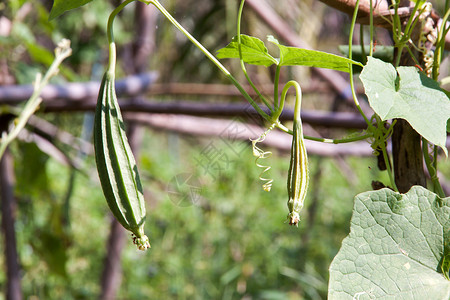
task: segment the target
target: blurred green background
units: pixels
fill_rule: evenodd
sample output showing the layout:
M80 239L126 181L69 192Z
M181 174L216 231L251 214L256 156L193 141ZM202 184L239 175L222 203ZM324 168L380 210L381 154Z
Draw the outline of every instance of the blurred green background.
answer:
M286 178L290 159L286 153L275 152L265 162L273 168L268 172L274 181L271 193L263 192L249 142L237 155L234 148L218 138L187 136L145 128L137 159L147 202L146 234L150 237L152 248L144 253L137 250L128 234L121 259L123 275L117 299L325 299L327 293L328 267L348 232L354 195L371 189L371 180L387 181L387 175L379 171L375 158L348 157L336 159L310 155L311 181L299 228L286 225L287 203ZM78 170L66 166L45 154L33 143L18 141L11 145L15 169L17 207L15 223L22 276L22 286L25 299L98 299L112 217L101 191L92 155L85 155L64 144L55 143L63 152L82 161ZM52 0L11 0L0 4L0 17L8 18L13 24L9 36L0 36L0 62L16 84L33 82L37 71L44 72L51 62L54 45L63 37L70 38L74 52L64 63L60 74L52 82L99 80L107 55L105 32L107 18L117 1L96 0L80 9L69 12L52 22L47 22ZM159 82L228 83L224 77L158 14L155 49L149 60L150 69L160 72ZM271 1L275 10L311 45L321 50L337 53L337 45L346 43L347 17L314 0ZM233 35L238 1L225 0L173 1L161 1L207 48L213 51L225 46ZM121 55L118 77L126 75L126 54L135 36L132 23L134 10L129 8L116 21L116 37ZM79 137L86 128L86 113L38 113L39 117L46 119L61 129ZM220 150L227 159L219 169L205 169L198 163L205 151L210 145ZM244 31L262 37L272 33L249 11L244 24ZM329 98L312 95L305 103L308 108L329 106ZM309 69L291 69L287 74L301 77L300 83L310 81ZM262 82L270 76L270 70L251 69ZM194 96L185 96L184 100L217 101ZM6 273L0 271L0 289L4 290ZM164 95L152 100L173 101L178 99ZM231 70L239 70L237 62L225 62ZM174 179L189 181L177 187ZM0 269L5 271L5 261L0 259ZM342 136L348 133L340 131L329 135ZM238 101L222 97L218 100ZM0 252L5 247L1 241Z

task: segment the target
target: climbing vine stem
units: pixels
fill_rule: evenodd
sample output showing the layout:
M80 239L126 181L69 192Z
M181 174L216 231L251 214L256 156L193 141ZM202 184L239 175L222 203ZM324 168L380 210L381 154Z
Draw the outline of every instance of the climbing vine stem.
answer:
M191 42L205 54L205 56L215 64L229 79L238 89L240 92L258 113L266 120L270 120L269 115L265 112L259 106L231 74L218 60L216 57L215 57L200 43L179 23L172 16L157 0L137 0L145 3L154 5L170 22L188 38Z
M358 100L357 97L354 85L353 76L353 67L349 64L349 69L350 83L352 94L355 105L357 109L363 117L366 122L370 127L371 125L368 119L365 115L361 108ZM355 9L352 20L349 36L349 59L352 59L352 53L353 35L356 22L357 13L359 8L359 4L360 0L357 0L355 7Z
M242 0L239 8L237 20L237 38L239 55L240 61L240 65L243 72L247 81L263 102L269 109L272 113L273 111L272 107L267 100L260 92L252 81L248 74L248 73L245 66L242 53L241 36L241 23L243 11L244 3L245 5L245 0Z
M429 150L429 145L428 141L424 138L422 138L422 151L424 156L424 160L427 167L427 169L429 173L433 187L433 191L439 195L439 196L444 198L445 194L439 181L439 179L437 175L437 171L435 161L436 163L436 156L434 156L433 162L430 157ZM434 149L433 152L435 152Z
M109 47L109 57L108 70L106 71L110 72L110 74L114 75L115 71L116 59L116 48L114 39L113 26L114 20L117 15L124 7L130 3L136 1L134 0L126 0L114 9L112 13L110 14L107 25L107 35Z

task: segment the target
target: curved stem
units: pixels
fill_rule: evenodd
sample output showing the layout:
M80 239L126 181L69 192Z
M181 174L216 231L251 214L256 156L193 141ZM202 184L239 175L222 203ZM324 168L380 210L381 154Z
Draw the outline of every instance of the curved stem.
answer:
M353 78L353 67L349 66L350 85L354 102L357 109L363 117L366 122L369 126L371 125L369 120L368 119L365 115L361 108L358 100L356 94ZM349 59L352 59L352 43L354 30L356 22L357 13L359 8L359 4L360 0L357 0L355 7L355 10L353 14L350 32L349 35Z
M302 93L300 85L295 81L289 81L283 90L284 97L285 99L286 94L288 89L292 86L295 88L296 94L295 104L294 111L294 121L297 122L301 122L301 109Z
M109 46L109 60L108 65L107 72L114 76L115 72L116 58L116 49L114 40L113 25L114 20L117 14L127 5L136 0L126 0L113 10L109 17L107 25L107 35Z
M396 185L394 176L393 172L389 158L387 151L386 144L387 146L387 137L389 136L389 132L384 137L384 141L380 143L378 143L378 145L382 152L386 167L386 171L388 172L388 177L389 175L390 182L394 191L398 192L398 189ZM384 125L382 121L378 115L375 115L375 119L377 123L377 130L380 130L380 128L384 128ZM393 128L394 124L392 124L390 129L393 130Z
M262 110L254 101L251 97L239 83L223 65L200 43L180 24L176 21L168 11L156 0L138 0L147 4L152 4L179 30L198 48L204 53L206 57L214 63L229 79L238 89L245 98L260 115L266 120L270 121L269 115Z
M394 191L398 192L398 188L397 188L392 170L387 152L387 151L386 147L381 147L382 152L384 161L386 162L386 166L390 182L394 190Z
M358 136L348 138L336 139L332 139L317 137L310 136L304 135L304 139L331 144L336 144L347 143L364 140L369 138L373 135L369 133ZM293 131L286 127L286 126L279 122L274 122L275 126L282 131L288 134L292 135Z
M298 112L299 115L297 116L297 104L300 100L301 103L301 90L300 86L296 81L292 80L288 82L287 82L284 87L282 91L281 99L280 104L272 115L272 121L276 126L276 127L285 132L292 135L293 131L284 126L279 120L279 116L280 116L283 110L286 96L288 91L290 87L294 87L296 91L296 98L294 112L294 120L298 119L299 121L300 119L300 112Z
M269 109L272 113L273 111L272 106L270 105L266 99L260 92L254 84L248 74L243 60L241 45L241 23L243 11L244 3L245 5L245 0L242 0L239 8L237 20L237 36L238 48L240 63L241 68L244 74L247 81L263 102Z
M288 82L287 82L283 88L280 103L277 109L272 116L273 121L274 120L278 120L278 119L282 112L284 107L285 101L289 88L294 87L296 91L296 104L297 102L298 95L299 91L301 93L301 89L299 84L296 81L292 80ZM301 99L301 95L300 96L300 101ZM295 116L294 114L294 118L295 120ZM293 112L296 113L296 111Z

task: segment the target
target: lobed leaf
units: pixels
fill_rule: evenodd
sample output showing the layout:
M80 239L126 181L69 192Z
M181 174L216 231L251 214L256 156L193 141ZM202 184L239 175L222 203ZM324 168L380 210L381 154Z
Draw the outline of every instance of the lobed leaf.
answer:
M278 64L278 61L269 54L264 42L259 39L255 37L250 36L241 34L241 49L243 60L246 63L257 65L262 65L267 67L273 64ZM239 52L238 45L237 36L232 39L232 42L225 47L217 51L217 58L221 59L226 58L239 58Z
M450 226L450 198L442 199L435 194L419 186L414 186L407 194L400 194L389 189L366 192L355 197L350 233L344 240L341 248L330 266L329 299L450 299L450 283L441 272L442 268L448 271L448 265L444 265L444 260L448 255L448 249Z
M440 88L437 82L429 78L419 71L414 67L400 67L396 69L390 64L369 56L367 65L364 68L360 76L364 86L370 105L379 116L384 120L399 118L405 119L422 136L432 143L442 148L446 154L447 121L450 119L450 102L448 97Z

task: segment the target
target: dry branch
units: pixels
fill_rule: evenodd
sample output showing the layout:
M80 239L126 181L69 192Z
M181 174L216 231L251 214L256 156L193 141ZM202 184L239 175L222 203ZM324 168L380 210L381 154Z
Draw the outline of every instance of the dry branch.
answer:
M79 101L84 101L87 99L96 99L99 91L100 83L99 81L90 81L92 82L74 83L66 83L63 85L47 85L42 91L40 95L44 102L44 103L52 100ZM150 72L131 76L129 76L124 79L116 81L116 92L119 97L124 95L131 96L141 95L148 91L156 79L158 74L154 72ZM0 104L16 104L30 98L33 92L33 85L13 85L9 86L0 86Z
M5 262L7 278L6 279L6 299L17 300L22 300L20 269L19 264L19 258L17 250L16 234L14 226L15 222L15 209L14 186L14 173L13 158L7 148L0 162L0 179L1 201L1 206L2 228L4 239Z
M127 97L145 94L149 96L158 95L182 95L219 96L240 97L241 94L234 85L218 84L180 83L154 83L157 76L156 73L144 73L124 78L116 81L116 90L119 97ZM91 82L67 83L63 85L49 85L44 88L42 92L42 97L45 102L56 100L61 101L84 101L96 99L100 85L100 81L89 81ZM28 100L33 91L32 85L10 85L8 86L0 86L0 103L5 104L15 104ZM311 93L331 93L329 86L320 81L313 81L306 86L302 87L302 92L306 94ZM259 87L262 94L269 94L273 93L273 85L263 85ZM256 96L255 91L249 86L244 86L244 89L252 96Z
M210 103L187 101L156 102L152 102L139 98L134 98L130 100L120 101L121 110L125 112L139 112L169 114L180 114L197 116L224 117L240 117L248 119L260 118L258 114L251 106L246 103ZM367 126L361 115L355 113L339 112L333 113L322 111L311 111L303 110L302 117L303 122L313 125L330 127L363 129ZM93 111L95 107L95 101L79 103L73 102L65 103L58 101L45 104L45 112L78 111ZM293 120L293 109L286 108L280 117L280 120ZM267 112L268 110L261 106Z
M259 115L251 106L244 102L223 103L184 101L148 101L142 98L134 98L120 101L121 109L125 111L156 113L182 114L200 116L234 117L239 116L245 118L255 118ZM87 82L85 83L68 83L63 86L57 85L49 85L43 89L42 96L43 100L41 111L46 112L57 112L94 111L100 82ZM303 121L312 125L335 127L364 129L367 125L359 114L342 112L332 113L321 111L309 111L303 110L302 115ZM156 73L147 73L131 76L117 81L116 87L117 93L123 97L130 97L148 92L154 88L152 84L156 77ZM28 98L32 92L32 87L25 85L0 87L0 104L7 104L16 105ZM286 109L281 116L281 120L293 120L293 109ZM230 86L225 86L227 90Z
M254 139L264 132L265 128L259 126L243 123L239 119L229 120L223 120L180 115L133 113L124 114L126 121L135 122L158 129L176 132L185 134L208 137L213 136L217 136L222 139L243 140L250 142L250 138ZM349 144L328 144L306 140L306 146L310 154L332 157L349 155L356 156L372 156L372 150L368 142L356 142ZM285 133L278 131L272 131L262 143L267 146L285 152L289 152L291 148L291 136Z

